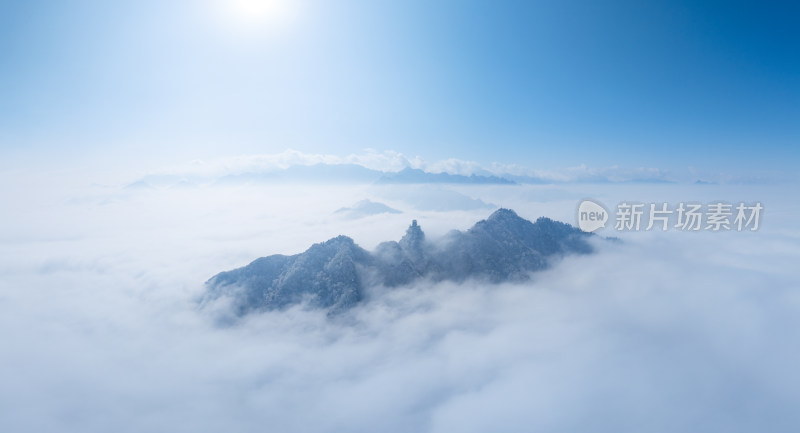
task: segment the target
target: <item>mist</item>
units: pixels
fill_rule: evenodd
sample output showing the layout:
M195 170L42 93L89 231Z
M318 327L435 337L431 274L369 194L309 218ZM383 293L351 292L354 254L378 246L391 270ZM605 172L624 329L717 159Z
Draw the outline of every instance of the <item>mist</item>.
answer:
M800 330L800 232L794 221L799 213L796 189L785 186L606 185L446 186L436 188L309 185L281 186L193 187L144 190L44 182L1 191L2 200L17 205L0 217L0 428L4 431L126 432L155 431L401 432L566 431L636 432L713 431L795 431L798 425ZM761 201L766 209L759 231L599 233L623 238L621 243L595 242L597 254L565 257L524 284L421 283L393 289L371 287L368 300L336 320L304 307L247 316L232 325L219 326L216 310L199 307L205 281L217 272L245 265L261 255L302 253L310 245L344 233L369 250L382 241L399 239L412 219L416 219L432 240L452 229L463 229L488 216L494 206L509 207L528 219L546 216L574 224L577 202L588 196L610 204L622 201ZM402 212L343 219L335 211L368 198Z

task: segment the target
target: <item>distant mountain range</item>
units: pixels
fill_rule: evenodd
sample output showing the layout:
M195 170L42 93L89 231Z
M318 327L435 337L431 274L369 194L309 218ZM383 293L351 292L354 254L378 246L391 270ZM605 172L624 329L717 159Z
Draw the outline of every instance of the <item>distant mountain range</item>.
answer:
M516 184L516 182L507 179L492 175L488 176L473 174L469 176L445 173L432 173L426 172L420 169L406 168L398 172L385 173L378 179L376 183L383 184L412 184L435 183L484 184Z
M662 174L639 170L622 173L605 170L593 171L584 169L561 177L542 177L489 171L484 169L478 169L472 174L468 175L445 172L431 172L416 168L407 167L399 171L389 171L379 170L354 163L317 163L308 165L298 164L283 167L255 167L223 170L212 173L195 172L191 170L177 171L170 173L150 174L126 186L128 190L145 190L155 188L176 188L203 185L233 185L275 183L314 184L322 183L339 184L375 184L379 185L438 184L482 185L545 184L564 183L672 183L672 181L664 179Z
M519 179L525 184L524 177L518 177L513 180L498 176L473 174L468 176L456 174L427 172L419 169L407 168L397 172L387 172L368 168L355 164L320 164L310 165L297 165L282 169L261 171L248 171L240 173L218 176L184 175L167 174L159 175L148 175L128 185L127 189L169 188L194 185L232 185L270 183L299 183L314 184L318 183L351 184L380 184L384 185L401 184L501 184L506 185L517 184Z
M472 277L491 283L526 280L532 272L544 269L552 258L571 253L586 254L594 251L588 239L593 236L569 225L543 217L531 222L520 217L512 210L500 209L466 231L453 231L435 243L428 242L420 226L414 220L399 242L392 241L381 243L372 253L362 249L349 237L341 236L313 245L303 253L291 256L274 255L257 259L245 267L217 274L206 282L206 301L230 295L236 315L284 308L304 302L310 307L326 309L332 314L344 311L364 300L366 287L373 285L397 287L422 279L460 282Z

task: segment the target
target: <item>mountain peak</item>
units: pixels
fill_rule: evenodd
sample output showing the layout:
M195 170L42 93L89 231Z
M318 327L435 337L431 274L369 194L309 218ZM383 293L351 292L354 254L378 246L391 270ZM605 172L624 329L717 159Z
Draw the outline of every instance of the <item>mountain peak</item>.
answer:
M425 239L425 235L421 228L418 224L416 219L414 219L411 224L408 228L405 234L401 239L399 243L402 248L408 250L420 250Z
M531 226L531 222L521 217L513 210L504 208L500 208L494 212L485 220L479 222L474 226L489 229L511 229L515 227Z
M487 220L521 220L522 218L518 216L516 212L510 209L504 208L500 208L492 213Z
M408 284L423 278L433 281L462 281L470 277L494 283L505 281L523 281L530 277L530 273L544 269L549 265L550 258L569 253L591 253L593 248L587 239L593 236L567 224L543 218L534 223L520 217L511 209L499 209L486 219L478 222L470 230L450 232L446 242L428 244L417 220L413 220L400 241L381 243L375 252L364 251L348 236L340 236L313 245L303 253L292 256L275 255L258 259L247 266L218 274L206 283L209 290L206 300L232 295L237 314L242 315L252 311L281 309L291 305L305 303L310 307L327 309L331 313L343 311L364 300L365 291L370 284L392 287Z
M351 247L356 245L353 239L344 235L340 235L328 240L323 243L327 246L344 247Z

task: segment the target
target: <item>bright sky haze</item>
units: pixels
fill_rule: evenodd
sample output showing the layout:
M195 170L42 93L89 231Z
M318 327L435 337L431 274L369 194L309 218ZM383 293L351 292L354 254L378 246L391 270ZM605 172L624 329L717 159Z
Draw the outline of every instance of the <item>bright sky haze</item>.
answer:
M239 0L115 1L83 0L68 2L35 0L0 4L0 145L8 165L21 161L121 164L132 161L155 165L232 154L275 153L290 148L308 152L344 154L372 148L437 159L455 157L482 162L514 162L537 168L612 165L747 172L791 171L797 164L800 133L800 9L790 2L639 1L387 1Z

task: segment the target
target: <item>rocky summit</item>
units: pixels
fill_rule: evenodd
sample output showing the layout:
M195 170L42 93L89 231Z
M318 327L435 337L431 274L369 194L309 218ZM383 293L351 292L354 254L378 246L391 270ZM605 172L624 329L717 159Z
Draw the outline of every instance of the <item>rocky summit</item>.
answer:
M365 288L372 284L394 287L405 285L424 278L433 281L461 281L471 278L496 283L507 281L525 281L532 272L544 269L553 258L572 253L587 254L593 251L588 239L593 236L567 224L542 217L533 222L520 217L512 210L500 209L465 231L453 231L435 243L429 242L415 219L400 240L381 243L373 253L362 249L349 237L341 236L313 245L303 253L291 256L274 255L257 259L245 267L217 274L206 282L207 291L205 301L231 296L236 315L282 308L305 302L309 307L326 309L333 314L347 310L364 299Z

